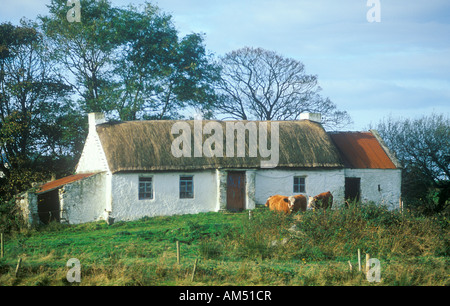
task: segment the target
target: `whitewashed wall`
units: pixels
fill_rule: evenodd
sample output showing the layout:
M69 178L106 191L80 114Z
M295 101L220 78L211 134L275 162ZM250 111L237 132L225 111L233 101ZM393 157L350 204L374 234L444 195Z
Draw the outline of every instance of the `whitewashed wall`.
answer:
M256 205L256 175L257 171L255 170L249 170L247 171L246 172L246 190L245 188L246 196L246 209L254 209Z
M217 199L217 175L215 170L210 171L184 173L180 172L160 173L147 173L143 174L133 173L119 173L112 176L111 188L112 196L112 215L116 221L126 221L139 219L146 216L154 216L184 214L194 214L202 212L218 211L219 207ZM180 175L193 175L194 179L194 199L179 199L179 181ZM139 180L139 176L151 176L153 183L153 199L145 200L139 200L138 196Z
M378 204L382 204L386 205L391 209L399 209L399 200L401 196L401 169L346 169L345 172L346 177L356 177L361 178L361 193L360 197L362 202L372 201Z
M338 170L257 170L255 177L255 198L256 204L265 204L268 197L277 194L279 194L287 196L294 195L293 188L294 176L300 176L305 177L305 193L300 193L306 196L314 196L323 192L330 191L333 195L335 205L340 205L344 196L344 183L345 185L344 169Z
M98 135L95 130L91 129L88 135L78 164L76 170L77 173L84 173L93 172L110 171L107 163L106 156L103 149Z
M106 173L100 173L93 176L71 183L65 185L59 190L59 194L61 211L61 217L67 219L70 224L77 224L104 219L106 206Z
M27 191L19 195L16 199L16 203L22 216L24 221L28 227L31 227L38 224L39 222L38 209L37 204L38 206L38 198L35 193L31 191Z

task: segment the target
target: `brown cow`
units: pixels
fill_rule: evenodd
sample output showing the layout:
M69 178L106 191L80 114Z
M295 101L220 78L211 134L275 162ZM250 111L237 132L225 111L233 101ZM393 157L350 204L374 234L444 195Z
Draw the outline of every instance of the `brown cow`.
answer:
M294 213L300 211L306 211L307 207L307 200L305 196L303 195L297 195L293 196L290 196L288 199L290 203L290 211Z
M268 198L265 205L267 207L271 210L276 211L284 212L287 214L290 212L289 207L289 202L288 197L280 195L273 195Z
M309 199L308 204L308 208L317 209L323 208L324 209L331 208L332 206L333 201L333 197L330 191L319 194L313 197L310 196Z
M302 211L306 211L307 204L306 197L302 195L292 196L289 197L280 195L275 195L268 198L266 202L265 206L269 207L270 210L283 212L287 214L294 213L300 210Z

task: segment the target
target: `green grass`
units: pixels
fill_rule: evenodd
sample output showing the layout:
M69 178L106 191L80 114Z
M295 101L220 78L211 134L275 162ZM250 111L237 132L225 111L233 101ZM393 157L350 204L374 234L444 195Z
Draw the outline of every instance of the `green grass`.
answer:
M450 285L449 256L449 222L448 215L424 217L388 211L375 205L356 205L351 208L322 211L310 211L290 216L274 213L264 209L256 209L250 221L247 213L203 213L196 215L146 218L131 222L118 222L110 226L103 222L96 222L79 225L52 224L33 230L23 230L5 237L5 258L0 259L0 285L7 285L243 285L424 285L433 286ZM366 252L381 261L381 283L369 283L363 273L358 272L357 253L360 248L364 261ZM67 283L66 274L69 269L66 264L71 257L81 261L81 283ZM181 241L181 263L177 265L176 240ZM193 265L196 258L200 258L193 283L191 277ZM17 278L14 274L18 257L23 259ZM289 230L294 224L298 230L294 232ZM354 266L350 272L348 261Z

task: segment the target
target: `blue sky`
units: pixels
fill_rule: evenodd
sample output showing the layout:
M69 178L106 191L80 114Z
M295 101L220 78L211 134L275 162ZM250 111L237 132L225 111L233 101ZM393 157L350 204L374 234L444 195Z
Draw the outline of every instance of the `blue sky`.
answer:
M414 118L432 112L450 114L450 0L380 0L380 22L369 22L366 16L371 7L367 5L368 0L279 0L275 1L263 0L160 0L151 2L173 16L173 20L181 35L193 32L205 33L207 50L218 56L245 46L261 47L301 61L305 64L306 73L318 75L323 95L329 97L340 108L349 112L354 122L347 130L363 130L389 116L396 118ZM49 0L15 0L1 5L0 22L9 21L16 25L22 16L33 19L39 14L46 15ZM145 0L111 0L114 6L141 5Z

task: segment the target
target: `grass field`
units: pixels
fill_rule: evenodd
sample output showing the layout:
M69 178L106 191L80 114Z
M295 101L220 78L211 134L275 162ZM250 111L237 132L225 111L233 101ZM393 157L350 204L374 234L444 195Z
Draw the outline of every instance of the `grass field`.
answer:
M108 286L123 285L276 285L354 285L358 286L395 285L405 286L416 285L441 286L450 285L449 251L449 219L444 215L425 217L388 211L375 205L356 205L352 208L323 211L310 211L287 216L271 212L263 208L254 210L250 220L248 212L236 213L220 212L178 216L146 218L130 222L117 222L109 227L104 221L77 225L52 224L33 230L26 230L5 236L5 256L0 261L0 285L48 286L55 285L104 285ZM381 282L369 282L364 274L358 271L357 249L361 250L363 267L366 253L380 261ZM81 264L81 282L68 283L66 276L70 268L65 265L70 258L77 258ZM180 264L177 263L176 240L180 241ZM19 256L23 260L16 276L15 272ZM194 261L198 258L194 281L192 274ZM350 270L349 260L354 269Z

